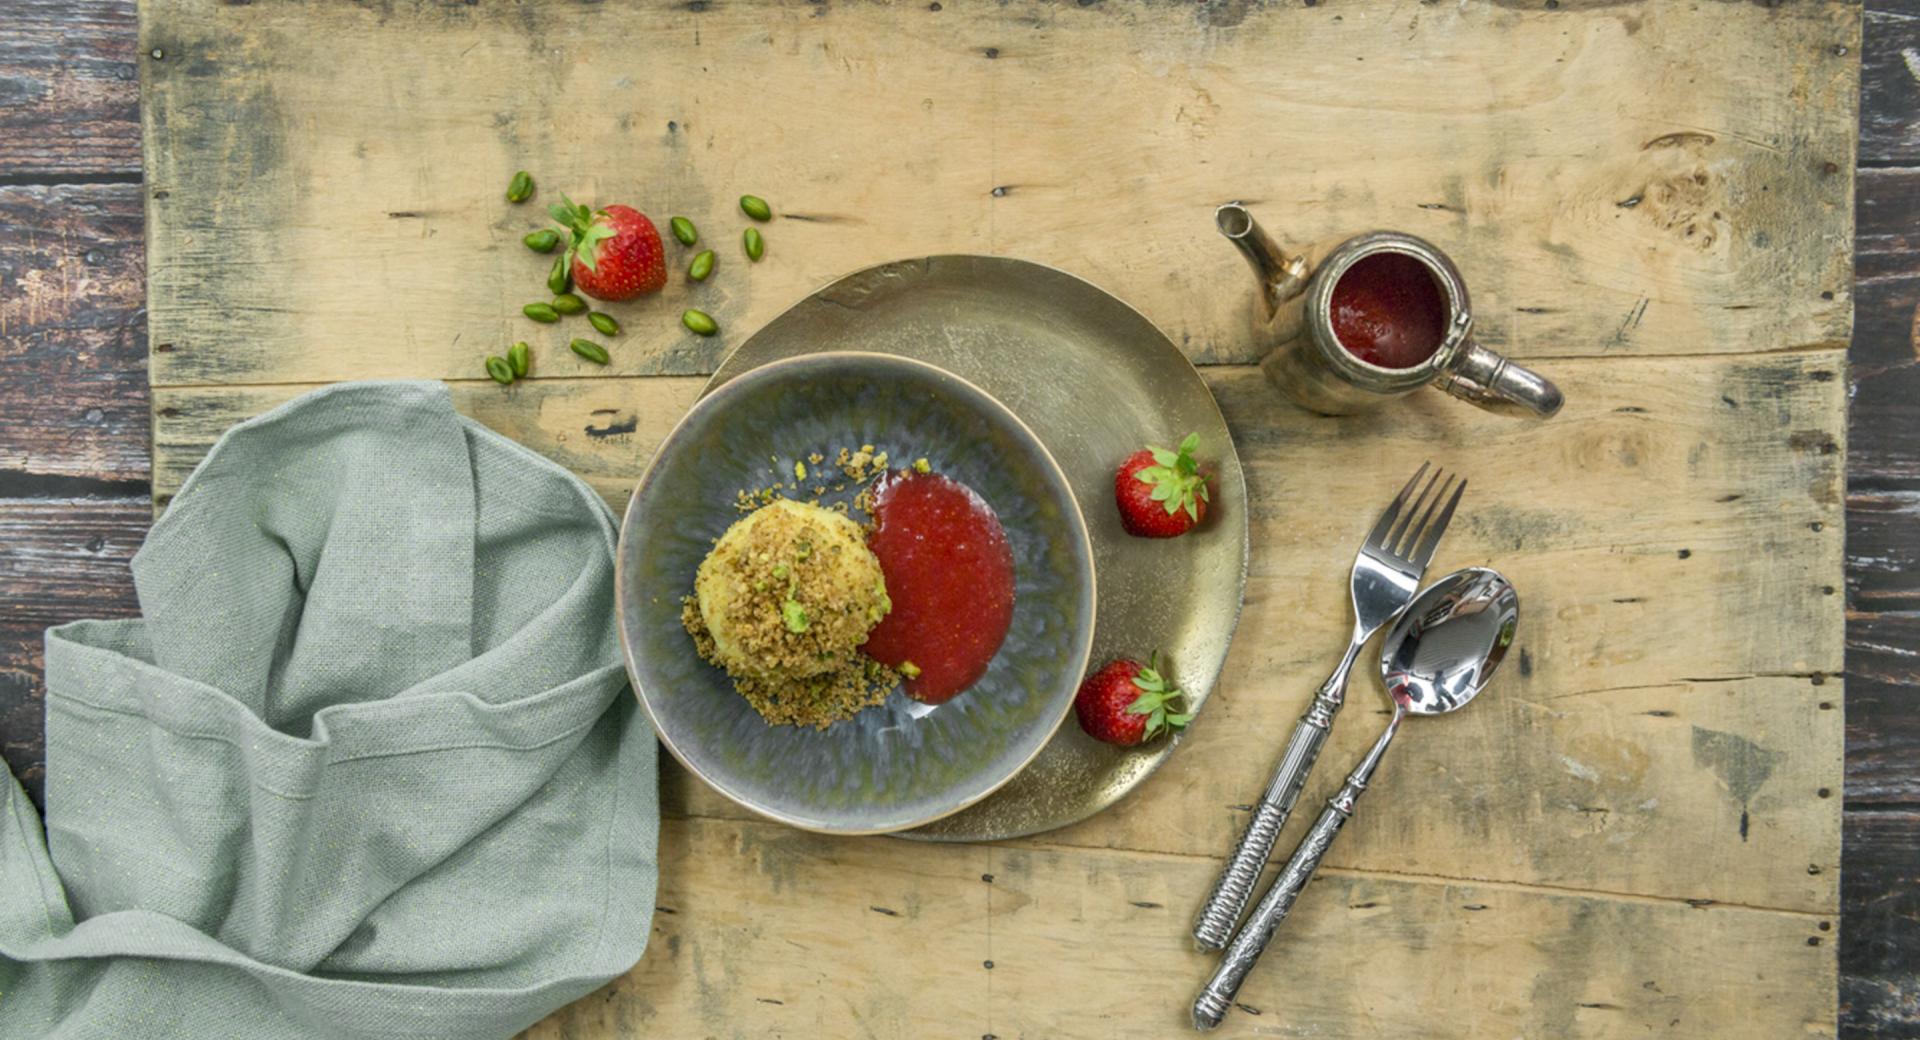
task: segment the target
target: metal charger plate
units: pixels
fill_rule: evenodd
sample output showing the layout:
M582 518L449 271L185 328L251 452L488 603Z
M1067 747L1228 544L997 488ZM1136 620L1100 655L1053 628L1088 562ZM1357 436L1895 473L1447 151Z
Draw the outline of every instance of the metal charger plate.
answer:
M1228 429L1210 392L1189 360L1145 317L1098 287L1057 269L1011 258L947 255L886 263L843 277L808 297L751 335L722 361L703 394L757 366L786 357L834 349L899 354L936 365L979 385L1027 423L1058 461L1085 515L1099 581L1092 666L1119 656L1145 657L1155 650L1198 711L1218 680L1243 600L1250 531L1243 475ZM989 841L1033 834L1079 822L1110 806L1144 781L1178 746L1177 739L1124 750L1088 738L1070 718L1028 767L992 796L965 810L901 836L944 841ZM1113 501L1115 469L1144 444L1168 446L1197 430L1202 458L1215 474L1207 523L1181 538L1143 540L1124 533Z

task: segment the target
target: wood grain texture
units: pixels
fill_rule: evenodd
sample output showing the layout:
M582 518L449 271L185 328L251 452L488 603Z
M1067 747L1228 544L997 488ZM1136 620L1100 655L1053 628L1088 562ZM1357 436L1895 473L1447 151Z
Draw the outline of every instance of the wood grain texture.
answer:
M1847 629L1848 705L1848 746L1847 797L1851 806L1920 806L1920 779L1914 764L1920 756L1920 612L1904 611L1890 613L1856 614L1849 619ZM1920 970L1920 950L1916 950L1916 968Z
M1493 701L1407 740L1247 997L1233 1030L1304 1035L1818 1035L1833 1031L1839 846L1846 341L1852 324L1853 118L1861 10L1848 4L1503 7L1088 4L445 8L223 7L150 0L141 20L149 156L157 502L225 426L325 381L370 376L453 378L460 408L583 474L615 504L724 349L832 275L898 255L955 250L1021 254L1084 274L1138 305L1208 370L1249 471L1255 550L1246 614L1218 698L1169 769L1116 811L1036 841L968 848L820 839L753 821L670 769L662 905L654 948L637 971L532 1035L1160 1035L1175 1029L1205 961L1186 952L1185 926L1287 726L1344 629L1341 575L1359 512L1429 452L1473 476L1472 502L1436 566L1495 561L1527 591L1522 647ZM1381 422L1315 419L1280 405L1253 371L1246 275L1210 229L1211 205L1240 193L1280 232L1312 244L1383 224L1433 237L1462 263L1486 340L1542 362L1574 403L1551 424L1516 425L1425 394ZM555 191L693 217L722 252L716 281L625 308L611 371L592 371L563 352L566 334L518 319L545 266L515 241L540 215L499 200L507 174L524 165ZM505 391L477 379L480 357L519 337L535 342L537 378ZM741 190L774 200L767 260L750 268L734 252ZM721 337L685 338L670 317L691 299L720 318ZM1357 703L1328 758L1350 757L1380 721ZM1447 796L1400 804L1414 784Z
M48 626L79 618L130 616L138 612L127 566L152 520L145 496L98 499L0 499L0 623Z
M1364 521L1326 503L1377 499L1401 481L1406 459L1434 451L1475 482L1436 568L1492 562L1528 592L1518 660L1490 706L1422 729L1398 749L1363 822L1349 829L1330 864L1823 912L1835 905L1842 722L1840 601L1842 448L1829 431L1843 408L1838 351L1763 357L1561 361L1555 367L1572 403L1551 423L1529 426L1463 408L1435 394L1408 401L1391 427L1363 417L1329 421L1279 404L1255 368L1203 370L1233 429L1249 485L1255 552L1240 630L1218 691L1183 752L1120 810L1039 839L1040 843L1205 855L1229 847L1271 763L1273 738L1303 706L1345 631L1345 558ZM652 448L699 391L697 379L532 379L506 391L489 382L456 384L456 404L492 427L581 473L619 508ZM166 496L219 431L306 388L158 388L157 490ZM1354 761L1378 730L1377 706L1362 699L1327 751L1328 761ZM681 810L704 816L746 816L698 784L681 785ZM1436 782L1447 796L1394 803L1396 786Z
M1636 5L1573 11L1371 3L1341 11L1274 4L1049 3L770 6L766 4L448 6L208 5L154 1L142 22L146 104L154 385L324 381L338 374L474 378L486 353L539 330L518 316L547 267L516 242L543 214L500 198L513 170L531 168L547 203L559 193L694 218L722 254L712 282L613 310L627 327L613 374L704 373L732 341L831 277L880 261L943 250L1011 254L1068 267L1137 305L1199 361L1254 361L1249 276L1212 227L1212 207L1238 194L1290 239L1320 245L1381 225L1426 235L1454 253L1473 288L1481 338L1525 357L1746 352L1846 342L1859 9L1854 5ZM735 197L749 190L775 203L765 262L743 262ZM691 338L672 319L691 300L718 318L722 337Z
M142 200L138 184L0 187L0 330L0 363L6 374L0 381L0 494L138 493L148 480L150 467Z
M43 632L49 626L83 618L136 616L138 609L127 564L152 520L146 495L104 499L0 499L0 755L37 801L44 772Z
M1920 630L1920 251L1913 231L1920 214L1920 168L1904 167L1862 171L1859 194L1859 318L1850 355L1853 378L1848 507L1848 800L1856 806L1920 805L1920 781L1914 763L1920 760ZM1894 948L1911 948L1908 976L1920 981L1920 935ZM1903 920L1873 918L1858 922L1868 932L1907 928Z
M125 0L7 0L0 8L5 30L0 32L0 182L29 180L136 179L139 172L139 117L135 52L137 45L134 4Z
M40 625L0 622L0 758L21 783L37 806L42 804L45 777L44 702L44 653L43 630Z
M1861 171L1858 196L1858 318L1852 349L1853 394L1848 512L1848 808L1843 858L1842 1037L1886 1040L1920 1037L1920 936L1914 882L1920 855L1920 765L1920 728L1913 723L1920 700L1920 461L1920 256L1912 233L1920 215L1920 97L1920 3L1869 3L1862 78L1862 163L1905 164Z
M1916 972L1914 936L1920 932L1920 812L1908 811L1852 811L1846 817L1846 864L1843 887L1844 907L1840 933L1842 974L1840 993L1843 1040L1913 1040L1920 1037L1920 972Z
M1211 858L983 846L928 849L899 841L824 838L762 823L668 819L662 828L662 883L651 946L639 969L528 1031L527 1040L663 1035L713 1037L1096 1037L1189 1035L1184 1012L1213 958L1192 952L1186 933L1190 900L1213 879ZM1831 1036L1834 919L1643 899L1598 903L1576 894L1327 870L1301 899L1278 946L1241 992L1241 1008L1216 1035L1430 1037ZM1504 970L1517 959L1539 970Z
M1877 0L1866 5L1861 75L1860 161L1864 164L1920 164L1920 9L1908 0Z

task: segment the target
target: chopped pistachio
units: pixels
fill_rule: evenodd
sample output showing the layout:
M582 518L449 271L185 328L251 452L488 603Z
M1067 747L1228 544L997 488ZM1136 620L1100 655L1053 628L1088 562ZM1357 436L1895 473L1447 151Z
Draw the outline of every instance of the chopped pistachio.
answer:
M925 474L930 472L930 464L927 458L922 457L915 460L912 465L913 470L918 473Z
M807 631L810 626L810 622L805 607L793 599L788 599L783 602L781 610L784 622L789 631L795 633L801 633Z
M804 463L800 461L796 460L794 464L793 470L796 480L805 480L808 472Z
M921 669L911 661L909 660L901 663L898 667L899 673L909 679L918 678L921 673Z

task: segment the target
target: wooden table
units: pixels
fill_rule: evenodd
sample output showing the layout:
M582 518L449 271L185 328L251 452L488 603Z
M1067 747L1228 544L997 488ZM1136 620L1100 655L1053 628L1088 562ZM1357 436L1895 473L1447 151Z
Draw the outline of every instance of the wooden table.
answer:
M1498 562L1529 595L1523 655L1490 704L1410 741L1392 771L1457 793L1415 811L1378 794L1245 997L1235 1030L1372 1035L1768 1035L1832 1029L1838 899L1842 1033L1916 1036L1914 730L1899 709L1915 686L1920 272L1902 253L1920 192L1914 14L1867 11L1857 227L1849 235L1856 7L1557 10L1013 5L569 10L510 24L496 11L149 7L137 51L129 9L8 1L0 55L0 222L0 313L0 740L31 786L39 758L38 628L134 609L123 563L161 502L217 429L321 381L382 374L448 378L465 408L619 494L727 342L688 342L670 324L685 295L629 309L611 380L539 342L539 379L507 393L475 379L481 354L531 331L511 313L539 273L513 240L530 217L497 203L505 173L520 165L589 197L616 191L730 237L730 195L756 189L783 208L761 266L731 257L704 301L734 336L845 267L938 248L1017 253L1066 265L1135 301L1200 361L1235 427L1255 497L1255 579L1229 671L1187 749L1134 800L1086 825L1030 841L967 849L820 839L752 821L669 769L661 905L653 946L635 973L535 1030L533 1035L1166 1035L1206 962L1182 949L1186 921L1340 626L1337 570L1356 521L1304 483L1317 474L1345 495L1373 494L1427 446L1474 476L1476 520L1450 536L1446 564ZM1489 337L1561 380L1574 403L1553 423L1527 428L1429 397L1398 413L1396 429L1311 418L1274 403L1252 370L1238 263L1204 226L1210 202L1253 194L1264 217L1308 240L1384 223L1428 235L1457 253ZM1845 890L1837 880L1841 600L1848 610ZM1844 448L1841 346L1853 312L1851 448ZM149 178L139 176L135 68L148 87ZM144 285L152 306L154 452L148 454ZM1330 756L1353 752L1373 724L1356 712ZM1352 111L1356 91L1407 103ZM1840 590L1842 491L1849 550Z

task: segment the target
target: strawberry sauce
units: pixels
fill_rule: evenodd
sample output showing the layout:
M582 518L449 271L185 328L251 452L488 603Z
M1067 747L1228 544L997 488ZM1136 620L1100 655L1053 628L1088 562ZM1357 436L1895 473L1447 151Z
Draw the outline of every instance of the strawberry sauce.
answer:
M908 695L928 704L941 704L979 680L999 648L1011 623L1014 597L1013 556L1003 528L989 505L967 486L937 474L900 473L888 476L876 488L874 498L875 527L868 544L881 565L893 610L873 629L863 649L872 658L897 668L909 662L920 672L904 684Z
M1424 264L1414 257L1394 252L1380 252L1363 257L1342 273L1331 294L1330 317L1335 336L1346 350L1361 360L1383 368L1402 369L1418 365L1432 356L1442 342L1448 318L1445 297Z

